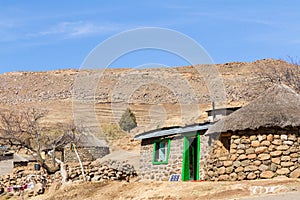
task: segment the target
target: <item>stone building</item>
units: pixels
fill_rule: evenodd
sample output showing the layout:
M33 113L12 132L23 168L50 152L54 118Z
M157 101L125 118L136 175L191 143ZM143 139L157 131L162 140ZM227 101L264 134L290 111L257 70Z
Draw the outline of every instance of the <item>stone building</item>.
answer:
M221 119L225 116L229 115L237 110L241 108L242 107L235 107L223 108L219 108L215 109L214 106L214 102L213 104L213 109L209 110L206 111L208 115L208 117L207 121L212 122L213 122L217 121Z
M191 180L199 180L203 178L203 155L207 149L206 146L207 142L204 134L210 125L209 122L205 124L198 124L182 127L172 127L154 130L140 134L135 136L135 139L142 140L140 152L140 163L139 176L143 179L168 181L171 174L179 174L182 181Z
M82 162L91 161L93 161L99 158L101 158L110 153L109 147L106 145L104 141L100 140L96 137L94 135L88 134L84 134L82 133L76 143L76 149ZM71 144L70 144L63 148L63 156L62 160L67 163L77 161L77 158L75 153L72 149L72 148Z
M275 85L267 90L264 94L244 107L219 121L209 128L205 135L212 141L212 146L206 159L204 170L206 180L218 181L233 180L248 180L270 178L278 176L283 176L296 178L300 177L300 138L299 134L300 120L300 96L294 91L286 85Z
M21 166L27 166L27 165L29 161L30 160L26 159L19 154L13 152L7 151L0 151L0 175L4 175L8 174L12 172L14 167Z

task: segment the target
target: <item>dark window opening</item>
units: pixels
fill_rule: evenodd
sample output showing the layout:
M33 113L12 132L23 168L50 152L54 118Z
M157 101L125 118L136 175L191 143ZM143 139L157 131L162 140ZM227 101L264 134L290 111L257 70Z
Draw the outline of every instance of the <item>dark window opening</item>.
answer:
M231 137L232 136L226 135L221 135L220 138L220 140L224 147L228 152L230 151Z

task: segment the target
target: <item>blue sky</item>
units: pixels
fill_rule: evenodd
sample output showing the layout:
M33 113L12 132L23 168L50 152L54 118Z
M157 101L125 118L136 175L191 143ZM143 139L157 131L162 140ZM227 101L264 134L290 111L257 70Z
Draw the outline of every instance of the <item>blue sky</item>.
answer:
M24 1L11 1L0 0L0 73L12 71L41 71L68 68L79 68L85 58L93 48L111 36L130 29L144 27L160 27L172 29L184 33L192 38L205 48L216 64L237 61L252 61L265 58L285 59L289 56L297 57L300 49L300 14L299 10L300 2L295 0L286 1L278 0L245 1L235 0L163 1L78 1L74 0L70 1L34 1L30 0ZM171 66L186 65L185 61L173 55L155 51L144 51L125 56L113 63L112 67L132 67L152 62Z

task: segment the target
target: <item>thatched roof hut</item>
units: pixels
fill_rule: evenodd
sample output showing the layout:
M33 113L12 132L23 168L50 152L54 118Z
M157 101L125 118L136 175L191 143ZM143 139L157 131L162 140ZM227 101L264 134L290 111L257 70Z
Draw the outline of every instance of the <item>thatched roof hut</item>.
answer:
M95 136L92 134L84 134L82 133L79 137L77 144L78 147L105 147L107 146L105 142L105 141L99 139Z
M219 121L209 128L206 135L223 132L245 130L249 129L254 130L258 129L262 127L280 127L280 128L300 126L300 95L298 94L292 89L285 85L281 84L279 85L275 85L268 89L264 94L237 111Z

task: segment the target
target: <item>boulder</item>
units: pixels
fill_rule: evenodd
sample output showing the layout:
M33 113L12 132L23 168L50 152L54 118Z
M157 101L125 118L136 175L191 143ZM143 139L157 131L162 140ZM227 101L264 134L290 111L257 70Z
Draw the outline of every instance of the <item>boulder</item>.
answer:
M278 165L274 163L271 163L270 169L272 170L270 171L276 172L276 171L278 167Z
M249 137L250 141L253 141L257 139L257 136L256 135L252 135Z
M270 168L266 165L263 164L259 166L259 170L263 172L267 170L268 169Z
M253 148L247 148L246 150L246 154L251 154L255 153L255 149Z
M289 146L287 145L281 145L277 147L277 150L282 151L288 150L289 148Z
M290 146L294 144L294 142L292 141L284 141L283 144L285 145L289 145Z
M281 156L282 155L282 151L273 151L269 153L271 154L270 155L273 157Z
M231 166L233 163L232 161L224 161L223 164L225 167Z
M260 178L269 179L273 178L275 174L274 172L270 171L264 171L260 174Z
M291 171L287 168L280 168L282 169L278 169L276 172L277 174L282 175L286 175Z
M260 159L261 161L270 159L271 155L270 157L270 154L259 154L258 157L259 161Z
M245 172L252 172L257 170L259 168L257 166L253 165L248 165L250 166L246 166L244 169Z
M274 139L276 140L272 141L272 144L277 145L281 145L282 143L282 141L278 139Z
M218 169L218 174L223 175L221 174L225 174L226 168L224 167L222 167Z
M241 172L239 173L238 174L238 178L237 176L238 180L244 180L246 177L245 173Z
M251 159L255 159L257 156L257 154L250 154L246 156L248 157L246 158Z
M228 181L229 179L229 175L220 175L218 179L220 181Z
M248 160L244 160L241 162L241 166L245 167L246 166L250 165L251 161L247 159Z
M284 134L283 134L280 136L281 140L287 140L288 138L288 136Z
M243 160L247 159L247 156L244 154L243 154L239 156L237 160Z
M250 139L246 138L242 138L244 139L241 139L241 143L244 144L249 144L250 143Z
M255 160L253 163L254 165L259 166L262 162L258 160Z
M275 157L277 158L272 158L271 161L276 164L280 164L281 160L280 157Z
M258 154L265 152L268 148L266 147L258 147L255 149L255 153Z
M289 156L282 156L281 159L281 161L290 161L291 159L291 157Z
M292 162L281 162L281 166L284 167L289 167L294 165L294 163Z
M231 173L229 176L230 181L236 181L238 176L236 173Z
M296 169L290 173L290 178L299 178L300 176L300 169L298 168Z
M236 168L241 166L241 162L240 161L237 161L233 162L233 167L237 167Z
M274 135L270 134L267 136L267 140L271 142L272 140L273 142L273 136Z
M234 168L232 167L227 167L226 169L226 173L229 174L233 172Z
M244 167L237 167L234 171L237 173L242 172L244 171Z
M252 180L256 178L256 174L252 172L247 175L247 179Z
M261 144L261 146L270 146L271 145L270 141L264 140L266 141L262 141Z

